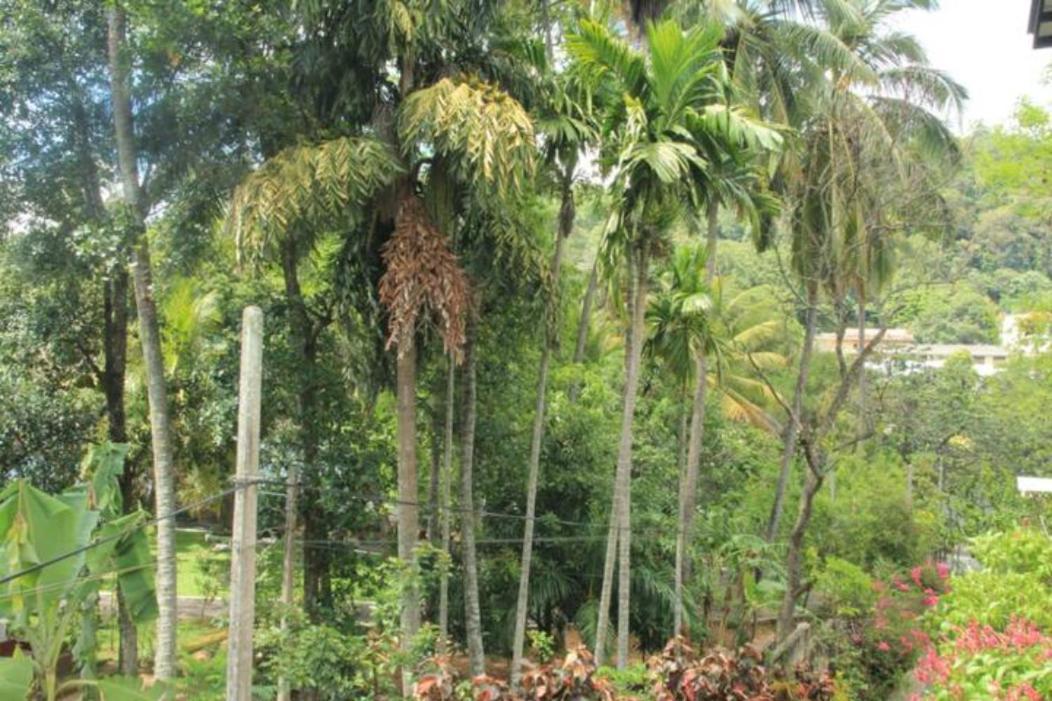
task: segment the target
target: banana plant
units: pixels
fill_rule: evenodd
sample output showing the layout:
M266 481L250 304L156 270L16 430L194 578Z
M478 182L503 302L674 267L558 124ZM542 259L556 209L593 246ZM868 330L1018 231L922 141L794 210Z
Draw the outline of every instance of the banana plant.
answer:
M151 560L146 532L147 514L141 511L122 516L118 479L124 470L125 445L105 444L91 448L83 464L82 482L59 495L50 495L19 479L0 490L0 616L7 619L13 635L29 643L33 686L37 687L48 701L54 701L60 692L74 687L99 689L104 699L127 699L128 684L94 680L92 669L95 606L102 583L114 575L136 623L146 622L157 614ZM74 622L87 616L75 651L90 663L82 666L82 678L58 685L57 664ZM12 660L0 667L0 689L5 684L18 685L24 677L25 662Z

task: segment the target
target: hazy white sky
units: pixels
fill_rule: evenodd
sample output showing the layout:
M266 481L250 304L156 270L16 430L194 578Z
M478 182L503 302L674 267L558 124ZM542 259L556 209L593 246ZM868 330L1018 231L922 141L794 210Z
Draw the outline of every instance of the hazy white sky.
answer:
M965 126L981 120L989 125L1009 120L1018 99L1026 94L1043 105L1052 105L1052 85L1042 82L1047 68L1052 62L1052 48L1037 50L1033 48L1032 36L1026 33L1031 0L941 0L940 9L933 12L913 12L903 15L900 25L918 37L926 49L933 65L947 71L969 90L970 96L964 115Z

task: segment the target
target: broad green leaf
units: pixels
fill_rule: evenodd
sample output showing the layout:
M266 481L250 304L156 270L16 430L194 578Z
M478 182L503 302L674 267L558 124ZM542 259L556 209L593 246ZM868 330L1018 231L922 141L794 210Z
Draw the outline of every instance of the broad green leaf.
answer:
M25 699L27 695L32 681L33 667L30 659L17 654L12 658L0 658L0 699L7 701L16 701Z

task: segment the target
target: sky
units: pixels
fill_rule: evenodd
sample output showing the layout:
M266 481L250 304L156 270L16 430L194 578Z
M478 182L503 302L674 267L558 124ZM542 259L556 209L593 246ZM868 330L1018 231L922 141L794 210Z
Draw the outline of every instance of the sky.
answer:
M1039 104L1052 107L1052 84L1043 84L1043 77L1052 61L1052 48L1034 50L1031 36L1027 32L1031 0L941 0L939 9L931 12L913 11L904 14L896 24L916 35L926 49L931 64L946 71L969 90L970 98L965 107L962 126L966 128L980 121L989 125L1008 122L1020 97L1028 95Z

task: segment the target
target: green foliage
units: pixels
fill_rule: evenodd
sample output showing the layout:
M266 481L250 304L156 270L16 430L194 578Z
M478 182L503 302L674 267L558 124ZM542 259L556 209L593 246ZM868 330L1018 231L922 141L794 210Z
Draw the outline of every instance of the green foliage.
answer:
M0 613L9 619L12 630L30 642L38 686L50 701L58 694L56 668L63 644L83 606L90 618L81 624L92 632L91 606L105 577L116 576L134 621L145 622L157 614L148 542L143 527L146 515L141 512L115 517L120 512L119 477L124 467L125 446L93 446L84 462L85 484L55 497L38 490L22 480L13 482L0 492L0 542L3 546L7 571L18 575L5 584L0 604ZM93 666L94 642L91 634L77 645L82 663L89 677Z
M261 682L275 687L278 677L284 677L293 688L313 693L325 701L334 701L368 695L373 691L373 680L364 664L366 643L363 637L345 634L330 626L296 621L283 636L276 628L259 632L256 636L259 653L264 661L261 667Z
M34 672L32 661L19 653L11 658L0 659L0 695L12 701L17 701L26 697L31 687Z
M827 598L828 604L837 617L856 618L870 609L876 600L876 594L873 589L871 577L861 568L851 562L835 557L828 557L815 578L815 591Z
M1029 620L1045 631L1052 631L1052 541L1037 528L1021 528L1011 531L988 534L974 539L974 553L983 565L983 569L955 578L951 592L942 599L930 619L936 629L945 632L955 626L962 627L976 621L1003 631L1014 619Z

